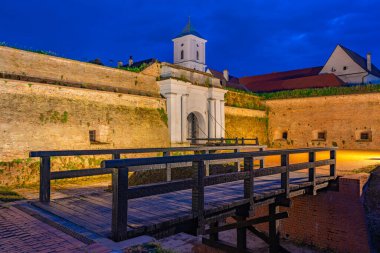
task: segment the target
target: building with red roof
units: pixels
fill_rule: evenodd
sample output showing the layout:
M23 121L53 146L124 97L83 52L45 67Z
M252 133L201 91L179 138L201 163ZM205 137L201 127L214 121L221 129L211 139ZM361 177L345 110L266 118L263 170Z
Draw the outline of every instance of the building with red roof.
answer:
M332 87L342 86L351 84L380 83L380 71L376 66L372 64L371 54L368 53L366 58L363 57L349 49L342 46L338 45L333 52L324 66L314 67L259 75L242 77L238 78L230 75L226 69L222 72L210 69L207 71L221 80L222 85L232 88L255 92L273 92L287 90Z

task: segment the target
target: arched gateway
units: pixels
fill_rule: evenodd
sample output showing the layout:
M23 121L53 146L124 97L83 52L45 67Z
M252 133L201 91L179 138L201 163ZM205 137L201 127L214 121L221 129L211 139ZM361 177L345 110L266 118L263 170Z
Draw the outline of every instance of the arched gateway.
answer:
M198 120L195 114L194 113L190 113L187 118L188 135L187 137L192 139L199 138L199 130L200 132ZM191 140L191 143L196 143L196 141L195 140Z
M187 119L187 138L191 139L202 138L207 138L208 134L207 133L208 131L205 126L205 120L199 112L192 112L188 114ZM197 143L197 141L195 140L191 140L189 141L193 144Z
M161 76L158 82L160 89L160 93L166 98L168 118L168 122L170 137L172 143L185 143L189 142L186 138L195 136L198 138L219 138L224 137L224 95L227 91L220 85L220 80L207 73L189 69L174 65L165 63L161 63Z

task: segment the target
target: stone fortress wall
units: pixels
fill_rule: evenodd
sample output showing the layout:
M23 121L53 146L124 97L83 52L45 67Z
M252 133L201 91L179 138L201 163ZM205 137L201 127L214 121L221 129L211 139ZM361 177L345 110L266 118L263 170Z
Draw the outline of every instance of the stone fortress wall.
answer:
M254 138L258 137L259 140L259 144L267 144L267 117L265 111L254 110L250 109L225 106L225 134L226 138L244 137L245 138ZM251 143L250 141L246 143Z
M65 82L71 84L77 84L78 87L85 88L93 88L103 90L108 90L118 92L159 97L159 88L156 84L157 72L157 64L155 64L144 71L137 73L120 69L114 68L68 59L37 53L1 46L0 47L0 75L13 75L20 76L21 79L28 77L37 78L43 80L48 80L52 83L57 82Z
M272 100L267 100L266 104L269 109L268 115L269 119L268 136L271 146L279 148L285 148L337 146L342 149L380 149L380 93L371 93L369 94L360 94L319 97L299 98Z
M28 157L28 152L32 150L96 149L119 148L154 147L169 146L169 135L167 127L165 100L161 98L156 98L109 92L26 82L22 81L0 79L0 139L2 144L0 148L0 156L2 161ZM90 131L95 131L96 142L90 142L89 135Z

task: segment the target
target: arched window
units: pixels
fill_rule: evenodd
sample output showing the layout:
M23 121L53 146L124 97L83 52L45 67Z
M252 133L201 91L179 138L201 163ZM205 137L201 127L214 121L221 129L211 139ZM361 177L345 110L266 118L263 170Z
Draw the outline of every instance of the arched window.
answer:
M184 59L184 52L185 51L181 50L181 59Z
M197 51L196 54L196 59L199 60L199 51Z

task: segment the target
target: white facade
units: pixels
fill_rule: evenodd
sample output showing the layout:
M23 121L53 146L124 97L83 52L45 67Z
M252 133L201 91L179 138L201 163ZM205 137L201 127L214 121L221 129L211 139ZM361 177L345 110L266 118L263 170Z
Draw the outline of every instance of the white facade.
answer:
M167 99L168 124L172 143L188 143L187 138L195 137L198 138L219 138L224 137L225 132L224 105L224 95L227 91L220 88L199 86L188 82L171 78L169 78L158 82L160 87L160 93ZM189 122L189 115L192 114L196 119L196 136L192 136L188 129L191 127L191 122Z
M195 139L204 138L221 138L225 136L225 127L224 96L227 90L223 89L219 79L210 74L205 72L206 68L206 64L205 45L207 41L198 33L194 30L189 20L182 33L172 40L174 45L174 64L165 63L161 63L161 70L159 83L160 92L166 99L167 105L168 121L171 143L202 143L202 141L187 140L189 138Z
M366 69L361 66L356 62L354 60L339 44L333 52L324 66L320 73L331 73L337 76L341 79L346 83L366 83L380 80L380 78L373 75L369 73Z
M206 61L205 49L206 45L206 40L191 34L173 39L174 47L174 58L173 60L175 64L192 69L200 71L205 71L206 67L205 63Z

